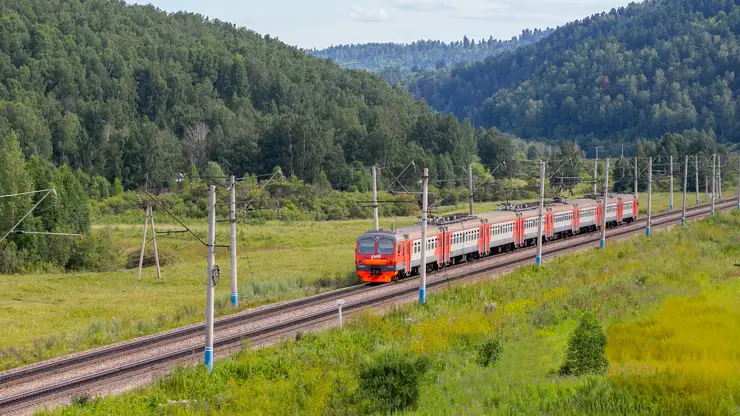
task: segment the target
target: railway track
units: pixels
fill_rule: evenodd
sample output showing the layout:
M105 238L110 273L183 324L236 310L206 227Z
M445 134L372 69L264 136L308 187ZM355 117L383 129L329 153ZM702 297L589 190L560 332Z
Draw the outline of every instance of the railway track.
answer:
M48 402L72 397L133 376L164 370L176 364L196 361L202 358L204 324L200 323L173 330L136 339L0 373L0 413L23 413ZM299 331L329 324L336 320L336 299L348 300L343 309L348 314L370 307L401 301L416 296L419 290L413 277L392 285L374 286L359 285L297 300L278 303L220 318L214 324L216 336L214 346L217 352L226 352L240 348L247 342L254 344L268 342ZM452 283L460 283L534 262L533 247L509 253L490 257L468 264L475 265L473 270L465 265L447 268L429 276L428 289L433 290ZM589 233L563 240L557 240L544 245L543 258L548 258L592 247L600 240L600 233ZM607 230L607 238L612 239L643 232L646 220L642 218L630 224ZM680 222L681 210L654 216L652 225L654 229L665 227ZM700 218L709 214L711 206L704 204L687 209L687 220ZM737 207L737 198L716 203L716 210L726 210Z

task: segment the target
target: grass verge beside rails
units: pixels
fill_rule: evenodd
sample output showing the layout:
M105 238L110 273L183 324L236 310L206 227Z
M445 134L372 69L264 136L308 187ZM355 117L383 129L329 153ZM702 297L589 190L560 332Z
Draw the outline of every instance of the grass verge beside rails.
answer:
M159 212L157 219L158 239L161 258L168 263L162 269L162 279L157 280L153 267L146 268L140 281L136 279L136 269L70 274L0 275L0 371L6 369L82 350L201 321L204 317L205 248L188 234L166 234L161 231L182 229L179 225L169 224L165 215ZM238 238L240 310L265 303L301 297L358 283L354 270L354 248L356 237L372 226L368 219L318 222L269 222L238 225ZM132 254L134 264L138 264L142 228L141 224L119 224L111 227L117 247L126 255ZM216 255L222 278L216 290L216 311L220 315L234 311L229 304L230 265L228 251L219 248ZM416 222L414 217L381 218L381 227L403 226ZM668 194L655 194L654 209L656 213L667 211ZM229 237L227 224L219 223L217 227L217 243L226 245ZM206 238L206 222L189 221L188 226L202 238ZM476 213L497 209L495 202L475 205ZM453 207L441 207L440 212L466 212L467 203ZM641 194L641 209L646 210L646 196ZM152 245L150 241L146 255L151 255Z
M447 415L452 414L550 414L555 415L670 414L717 415L735 412L740 404L740 269L734 266L740 259L737 236L740 232L740 213L735 212L695 223L685 230L679 229L610 244L605 251L593 250L552 260L539 270L532 265L492 281L451 288L430 296L426 306L411 304L383 313L368 311L350 317L344 328L303 335L260 350L246 350L236 356L218 361L212 375L200 368L179 370L150 386L122 396L90 400L80 398L75 405L43 415L169 414L284 414L339 415L386 413L393 408L401 414ZM557 371L564 359L567 341L584 311L592 311L606 329L608 368L606 375L560 376ZM398 383L394 388L369 390L378 380Z

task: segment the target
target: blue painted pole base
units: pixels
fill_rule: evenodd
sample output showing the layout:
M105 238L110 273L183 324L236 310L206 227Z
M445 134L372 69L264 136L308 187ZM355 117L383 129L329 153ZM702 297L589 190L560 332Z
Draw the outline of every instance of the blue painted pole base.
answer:
M231 293L231 302L233 307L237 307L238 305L238 294L236 293Z
M669 207L669 211L672 211L674 208L673 204L670 204Z
M699 199L696 199L696 205L699 205L700 202Z
M686 221L685 217L682 217L681 220L681 224L682 228L684 228L686 224Z
M649 237L651 236L651 229L652 228L648 227L646 229L646 236Z
M715 215L715 211L716 210L712 209L711 214L712 217L716 216Z
M605 241L606 240L602 239L600 241L600 247L603 251L605 248Z
M213 348L211 347L206 347L204 353L204 365L210 370L208 371L213 371Z
M425 294L425 289L421 288L419 294L419 300L420 304L425 304L426 299Z
M540 267L542 263L542 259L541 256L537 255L536 258L536 263L537 267Z

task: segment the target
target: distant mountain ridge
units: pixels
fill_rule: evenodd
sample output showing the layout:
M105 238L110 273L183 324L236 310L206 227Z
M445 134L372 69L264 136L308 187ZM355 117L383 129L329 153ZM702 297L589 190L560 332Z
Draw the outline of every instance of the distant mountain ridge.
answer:
M707 132L721 142L740 142L740 121L737 116L740 87L736 74L740 67L740 7L736 0L649 0L588 17L560 27L544 40L473 64L460 64L450 70L425 74L412 80L409 90L439 111L452 112L460 118L470 117L477 126L496 127L524 138L552 140L575 139L584 147L608 143L616 153L620 142L633 143L640 139L656 139L664 134L694 129Z
M524 29L521 34L508 40L502 40L491 38L478 40L470 39L466 36L461 40L448 43L437 40L421 40L407 44L399 43L375 43L339 45L320 50L316 49L307 50L307 52L317 57L330 59L344 68L355 69L362 69L382 74L390 81L412 72L425 72L444 68L466 61L472 62L477 61L536 42L552 33L552 28L543 29Z

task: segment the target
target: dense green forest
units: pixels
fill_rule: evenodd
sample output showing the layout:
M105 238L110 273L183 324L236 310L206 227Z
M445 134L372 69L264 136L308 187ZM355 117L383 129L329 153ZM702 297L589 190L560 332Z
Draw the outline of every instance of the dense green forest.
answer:
M606 58L592 50L604 38L583 33L578 47L594 54L588 63L567 49L562 53L574 62L548 68L576 91L586 90L602 98L602 112L572 111L561 126L578 119L581 133L572 133L577 142L565 141L556 146L524 141L509 132L552 140L570 138L563 128L543 131L545 122L554 110L539 101L536 117L519 129L513 127L519 118L500 118L496 124L480 119L491 112L499 95L515 93L503 87L478 110L455 109L457 114L470 113L479 122L501 127L474 127L469 121L437 113L399 88L364 70L344 69L268 37L190 13L167 14L150 6L127 6L110 0L10 0L0 3L0 195L21 193L24 196L0 199L0 230L7 232L37 203L32 215L25 217L17 230L86 234L85 239L47 238L28 233L12 233L0 241L0 273L48 269L81 270L108 267L119 254L105 233L91 231L91 222L99 215L139 215L141 206L131 190L148 182L150 188L178 189L179 192L159 196L164 204L181 217L202 218L206 214L200 187L229 173L248 177L239 185L240 198L254 198L256 211L244 214L254 219L324 219L365 218L370 215L366 205L371 180L367 166L379 163L381 189L394 189L395 175L408 189L417 190L421 169L429 167L432 185L442 205L463 198L467 163L473 162L476 182L487 184L475 192L478 200L530 197L533 188L506 189L506 177L529 183L538 175L527 160L541 159L575 161L558 171L566 177L583 176L585 145L599 139L636 139L634 151L641 156L727 153L727 146L715 146L718 137L722 142L735 138L736 85L731 71L737 58L734 33L740 20L740 11L732 2L719 14L716 1L702 3L702 9L675 0L676 19L659 14L664 3L639 5L590 19L643 35L642 44L654 43L655 58L646 63L627 52L607 66L615 69L598 80L598 88L562 77L562 67L589 79ZM501 84L544 75L535 71L537 61L565 59L553 54L540 57L532 53L573 39L569 32L608 30L596 23L570 25L537 44L452 71L461 81L465 72L506 63L516 70L502 72ZM673 61L661 57L668 45L656 37L657 26L675 32L670 39L696 43L695 30L708 35L710 43L683 48ZM645 72L654 80L638 82L636 96L644 101L624 101L634 95L616 94L625 79L638 79L628 74ZM685 87L684 100L667 98L642 119L631 114L640 114L660 95ZM611 121L616 103L623 102L620 127L592 121L602 115ZM384 215L407 215L414 212L414 204L384 206ZM547 91L548 85L525 81L515 91ZM646 128L656 114L671 110L658 127ZM30 191L55 188L58 195L24 194ZM594 98L586 94L577 102L588 110ZM547 100L568 100L567 94L546 93ZM685 112L689 104L703 102L694 115ZM262 174L280 171L283 173L272 183ZM680 75L665 62L682 62ZM458 93L470 93L473 84L461 84ZM620 160L614 171L632 172ZM615 190L632 181L616 181ZM687 22L679 31L673 21ZM388 199L403 199L404 196L384 195ZM645 17L656 15L656 24Z
M331 59L344 68L363 69L379 73L391 84L402 82L409 73L417 73L443 69L465 61L474 62L536 42L550 34L552 29L524 29L519 37L515 36L508 40L501 40L491 37L477 41L466 36L462 40L448 43L437 40L420 40L409 44L387 43L374 43L331 46L321 50L314 49L307 51L317 57Z
M740 122L737 117L739 85L735 74L740 66L740 8L735 0L651 0L591 16L559 28L540 42L472 64L461 64L450 70L425 75L414 80L408 88L439 111L454 112L459 118L470 117L476 125L491 126L524 137L556 141L564 139L576 140L592 155L594 146L602 145L612 154L620 154L620 143L627 143L628 153L639 138L658 139L665 133L696 129L716 136L719 142L740 141Z
M18 138L25 158L32 156L112 181L119 177L126 190L146 181L147 174L151 185L166 185L192 165L202 170L208 161L218 162L226 173L265 173L280 165L285 174L313 182L323 170L332 186L350 187L353 167L381 162L391 166L415 160L418 167L445 165L458 175L476 151L473 127L468 123L459 123L454 117L437 114L403 90L391 87L378 76L362 71L345 70L330 61L316 58L270 37L191 13L168 14L151 6L132 6L109 0L10 0L0 2L0 138L13 132Z
M323 206L330 210L333 201L322 203L317 189L366 190L369 179L365 167L378 162L390 167L416 162L402 181L416 181L416 170L429 167L435 179L459 177L477 150L473 125L456 121L456 117L437 114L403 90L389 86L382 78L364 71L345 70L330 61L319 59L277 40L229 24L186 13L168 14L151 6L131 6L111 0L10 0L0 2L0 196L55 187L57 195L36 194L0 199L0 238L38 202L38 206L15 231L83 233L85 239L53 238L15 232L0 240L0 273L44 269L81 270L107 266L118 253L104 233L90 231L95 209L116 212L117 201L125 203L124 191L146 183L153 188L174 188L184 179L217 174L258 175L280 168L288 185L276 185L264 200L288 199L286 212ZM183 215L201 215L203 194L183 194L171 203ZM92 202L115 196L99 209ZM333 216L352 215L348 207ZM135 200L127 209L138 209Z

